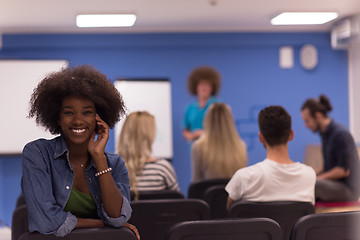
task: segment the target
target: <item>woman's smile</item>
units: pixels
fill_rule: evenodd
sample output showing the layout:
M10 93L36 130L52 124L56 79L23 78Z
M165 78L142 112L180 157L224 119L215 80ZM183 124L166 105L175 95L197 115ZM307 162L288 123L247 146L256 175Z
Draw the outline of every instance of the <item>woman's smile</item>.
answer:
M84 133L87 129L86 127L86 129L84 128L82 129L72 129L72 130L75 134L80 135Z

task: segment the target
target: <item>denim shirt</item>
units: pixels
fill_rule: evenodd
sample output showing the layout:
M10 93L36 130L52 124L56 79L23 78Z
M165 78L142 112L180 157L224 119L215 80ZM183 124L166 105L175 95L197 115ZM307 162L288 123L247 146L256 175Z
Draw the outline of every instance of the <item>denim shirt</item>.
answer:
M72 214L63 210L69 198L75 175L68 157L68 150L65 141L61 135L51 140L40 139L29 143L24 147L22 155L22 176L21 185L28 209L29 231L37 231L44 234L54 234L57 236L64 236L70 233L75 227L77 223L77 218ZM120 218L112 218L108 216L103 207L99 180L95 176L97 170L92 159L85 170L85 174L91 194L96 204L98 217L107 225L117 227L123 226L129 219L131 215L130 198L130 188L128 174L125 164L119 155L104 152L109 165L112 169L111 173L116 185L123 196L123 202Z

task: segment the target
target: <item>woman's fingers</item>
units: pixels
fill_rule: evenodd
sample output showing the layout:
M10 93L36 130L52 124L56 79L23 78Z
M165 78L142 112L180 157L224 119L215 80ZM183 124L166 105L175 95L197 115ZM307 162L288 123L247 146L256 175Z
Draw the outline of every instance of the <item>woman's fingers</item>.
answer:
M98 129L98 139L101 139L105 137L108 137L109 133L109 126L100 118L98 114L96 114L96 118Z
M90 138L88 149L91 154L91 155L102 154L104 153L107 142L109 138L109 126L100 118L98 114L96 114L95 118L98 130L97 133L97 138L95 138L95 131Z
M140 235L137 229L134 225L127 223L126 224L125 222L124 227L126 227L133 231L136 236L138 240L140 240Z

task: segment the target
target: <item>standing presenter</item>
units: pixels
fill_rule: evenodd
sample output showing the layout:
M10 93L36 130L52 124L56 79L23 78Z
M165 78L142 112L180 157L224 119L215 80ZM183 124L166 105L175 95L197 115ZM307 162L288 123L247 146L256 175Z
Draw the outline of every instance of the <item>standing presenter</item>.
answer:
M220 75L214 68L207 66L202 66L194 69L190 74L188 78L188 87L189 93L197 98L196 100L187 107L183 121L183 136L188 142L192 142L198 138L199 138L202 133L203 129L203 119L206 111L209 106L213 103L219 101L216 97L220 89L221 83L221 79Z

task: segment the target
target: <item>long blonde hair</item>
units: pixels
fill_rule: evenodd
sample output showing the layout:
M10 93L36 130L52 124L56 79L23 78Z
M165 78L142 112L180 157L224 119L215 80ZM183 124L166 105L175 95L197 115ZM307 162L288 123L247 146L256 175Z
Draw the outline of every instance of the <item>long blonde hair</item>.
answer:
M230 107L224 103L214 103L209 106L204 119L204 131L197 143L200 155L201 169L207 169L212 173L211 175L217 178L231 178L234 173L239 169L245 167L247 164L247 152L245 143L240 137L237 131L232 113Z
M152 150L152 146L155 139L156 131L155 117L146 111L137 111L129 114L124 123L119 137L118 150L118 154L121 155L125 162L128 171L130 184L130 188L135 194L137 197L136 176L137 174L141 174L145 163L151 156Z

